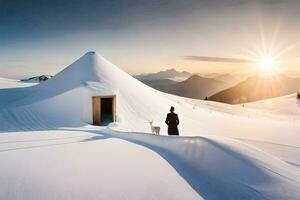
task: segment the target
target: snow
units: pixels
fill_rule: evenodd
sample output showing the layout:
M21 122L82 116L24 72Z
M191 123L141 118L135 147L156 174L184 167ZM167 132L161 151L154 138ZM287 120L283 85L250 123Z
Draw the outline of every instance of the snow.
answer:
M21 82L18 80L11 79L5 78L1 78L0 76L0 87L1 89L8 88L23 87L34 85L34 83L25 83Z
M297 98L297 93L293 94L276 98L266 99L268 100L263 100L251 103L246 104L247 107L263 110L268 111L272 113L279 114L283 115L284 114L291 117L296 117L300 116L299 101Z
M24 134L16 133L9 133L13 139L19 138L18 144L10 141L6 141L6 146L1 145L1 162L6 164L1 167L1 171L6 171L6 173L0 173L0 182L1 188L0 199L125 199L155 199L158 197L165 199L199 199L199 195L190 187L164 159L158 156L152 151L148 149L116 138L108 139L104 136L98 134L96 138L84 132L74 132L49 131L45 132L32 132ZM148 162L157 164L148 168ZM5 150L12 153L6 154L2 152ZM180 191L177 190L177 185L181 185ZM164 175L157 177L157 173ZM27 155L21 157L20 154ZM28 162L29 159L34 162Z
M234 106L220 103L189 99L162 93L143 84L118 68L95 52L89 52L49 80L29 87L7 88L5 82L10 86L11 80L2 79L0 94L0 199L299 199L300 179L300 152L298 103L294 95L249 104ZM92 127L91 96L116 95L117 122L105 127ZM172 104L180 119L180 137L166 136L165 116ZM161 126L161 136L150 134L149 120L153 120L155 126Z

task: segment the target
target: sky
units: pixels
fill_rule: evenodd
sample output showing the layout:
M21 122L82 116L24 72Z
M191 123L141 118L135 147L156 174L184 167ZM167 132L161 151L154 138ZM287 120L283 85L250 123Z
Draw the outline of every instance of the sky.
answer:
M300 31L299 21L300 17L300 1L294 0L113 0L47 0L26 1L20 0L0 0L0 77L16 78L41 74L54 74L70 64L88 51L95 51L103 56L130 74L148 73L173 68L198 73L232 73L250 70L253 64L244 63L245 59L256 59L258 54L265 54L280 55L276 58L280 63L281 70L291 73L297 73L300 63L300 47L298 46Z

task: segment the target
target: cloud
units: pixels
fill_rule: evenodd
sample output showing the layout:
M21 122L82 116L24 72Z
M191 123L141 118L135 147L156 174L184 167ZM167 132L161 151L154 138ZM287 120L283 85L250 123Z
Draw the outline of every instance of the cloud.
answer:
M217 62L228 63L232 63L245 64L252 63L253 61L248 59L236 58L222 57L218 57L202 56L184 56L185 59L190 60L206 62Z

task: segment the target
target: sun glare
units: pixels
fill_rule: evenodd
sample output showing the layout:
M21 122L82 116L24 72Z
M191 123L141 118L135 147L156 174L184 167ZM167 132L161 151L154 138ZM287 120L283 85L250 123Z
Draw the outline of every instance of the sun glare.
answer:
M274 61L273 57L268 55L269 56L264 56L260 59L258 64L260 69L262 73L267 74L273 73L272 72L274 69Z
M264 28L265 27L261 26L260 35L260 41L252 41L252 42L246 52L242 57L246 60L249 60L250 67L252 68L251 71L261 75L272 75L272 76L285 70L286 66L295 61L289 59L286 54L296 47L298 43L294 43L289 45L283 43L278 40L278 34L280 30L279 26L275 29L272 35L270 31L267 37L265 34Z

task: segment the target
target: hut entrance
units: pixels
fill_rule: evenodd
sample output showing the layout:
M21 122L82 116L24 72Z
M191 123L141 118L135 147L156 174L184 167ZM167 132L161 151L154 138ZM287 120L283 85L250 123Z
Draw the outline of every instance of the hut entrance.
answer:
M92 97L93 111L93 125L104 126L108 125L109 123L114 122L116 117L115 116L115 96L94 96Z

